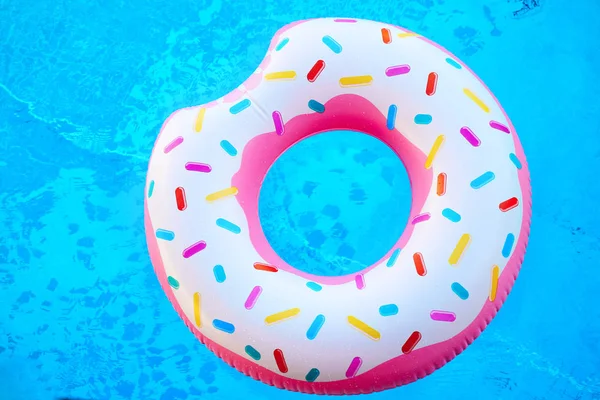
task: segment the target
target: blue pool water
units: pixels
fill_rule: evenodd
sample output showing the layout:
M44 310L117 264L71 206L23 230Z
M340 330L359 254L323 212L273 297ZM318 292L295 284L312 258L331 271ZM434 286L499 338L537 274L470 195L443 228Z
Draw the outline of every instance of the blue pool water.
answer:
M503 309L483 334L464 353L433 375L405 387L364 397L372 399L600 399L600 313L596 294L600 285L600 190L596 169L600 162L600 3L594 0L427 0L332 2L313 0L259 0L252 2L227 2L222 0L124 1L0 0L0 398L8 400L42 400L68 396L85 399L308 399L308 395L281 391L247 378L217 359L190 334L163 294L152 271L145 246L142 206L147 161L160 125L174 109L205 102L228 93L256 69L274 32L289 21L320 16L344 16L379 20L405 26L440 43L469 64L497 95L520 133L531 168L534 207L531 240L521 273ZM301 212L321 213L324 197L307 211L292 203L299 222ZM332 260L337 243L330 243L321 259ZM353 157L345 156L347 170L359 170ZM387 199L371 197L365 206L371 209ZM310 180L314 166L298 179ZM339 211L344 223L355 224Z

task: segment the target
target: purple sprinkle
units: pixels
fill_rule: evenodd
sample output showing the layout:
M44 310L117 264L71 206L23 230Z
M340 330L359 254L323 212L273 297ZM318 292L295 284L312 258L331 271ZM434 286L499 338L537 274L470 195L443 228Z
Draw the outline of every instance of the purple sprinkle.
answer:
M359 274L355 276L355 280L357 288L360 290L364 289L366 286L364 275L360 274Z
M275 129L277 134L281 136L284 132L284 125L282 116L280 112L279 111L275 111L272 113L272 117L274 122Z
M362 364L362 359L359 357L355 357L351 362L346 372L346 376L347 378L351 378L355 376Z
M441 311L433 310L435 311L431 311L430 316L432 320L446 322L453 322L456 320L456 316L454 313L446 311Z
M418 215L413 218L412 223L413 225L418 223L426 221L430 219L430 213L423 213Z
M194 255L203 250L206 248L206 244L204 241L200 241L193 244L184 250L183 250L182 254L184 258L189 258Z
M260 286L255 286L250 293L245 303L245 308L248 310L252 309L256 303L257 300L262 291L262 287Z
M473 146L476 147L480 146L481 142L480 140L469 127L461 127L460 132L465 139Z
M499 130L508 134L510 133L510 129L506 126L499 122L493 120L489 122L490 127L491 127L494 129Z
M334 22L343 23L354 23L358 22L354 19L345 19L341 18L343 19L334 19Z
M184 140L183 137L180 136L176 138L173 141L166 145L164 149L164 153L166 154L173 150L176 147L180 145L183 141Z
M193 162L189 162L185 164L185 169L189 171L202 172L206 173L211 172L212 169L210 165L202 163Z
M385 73L388 77L400 75L408 73L410 70L410 66L408 65L399 65L395 66L391 66L386 69Z

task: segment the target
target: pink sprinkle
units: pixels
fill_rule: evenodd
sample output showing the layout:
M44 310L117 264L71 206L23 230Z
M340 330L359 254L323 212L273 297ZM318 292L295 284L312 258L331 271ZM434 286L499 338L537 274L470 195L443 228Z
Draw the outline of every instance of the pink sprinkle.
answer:
M476 147L480 146L481 142L480 140L469 127L461 127L460 132L465 139L473 146Z
M410 70L410 66L408 65L399 65L395 66L391 66L386 69L385 73L388 77L400 75L408 73Z
M164 153L166 154L173 150L176 147L182 143L184 139L182 139L184 138L180 136L176 138L173 141L166 145L164 149Z
M212 169L210 165L202 163L193 162L189 162L185 164L185 169L189 171L202 172L206 173L211 172Z
M504 132L508 134L510 133L510 129L506 126L499 122L493 120L489 122L490 127Z
M366 286L364 275L360 274L359 274L355 276L355 280L357 288L360 290L364 289Z
M250 293L245 303L245 307L248 311L249 310L253 308L259 296L262 292L262 287L260 286L255 286Z
M355 376L362 364L362 359L359 357L355 357L351 362L346 372L346 377L348 378L352 378Z
M356 23L357 21L353 19L334 19L334 22L343 23Z
M281 113L279 111L275 111L272 113L272 117L274 122L275 129L277 134L281 136L284 132L284 125Z
M418 215L413 218L412 223L413 225L418 223L426 221L430 219L430 213L423 213Z
M442 311L434 310L435 311L431 311L430 316L432 320L438 321L449 322L453 322L456 320L456 316L454 313L446 311Z
M200 241L193 244L184 250L183 250L182 254L185 259L189 258L194 255L203 250L206 248L206 244L204 241Z

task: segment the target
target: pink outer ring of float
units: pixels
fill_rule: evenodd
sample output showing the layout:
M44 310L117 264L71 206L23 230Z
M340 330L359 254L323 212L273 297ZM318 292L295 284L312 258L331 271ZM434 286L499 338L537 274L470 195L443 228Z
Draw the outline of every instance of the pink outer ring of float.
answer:
M353 378L329 382L310 382L287 378L258 365L205 337L186 316L177 301L167 279L154 231L148 212L147 197L144 204L144 218L148 248L155 272L169 300L186 325L205 346L228 364L246 375L278 388L308 393L337 395L346 394L364 394L393 388L413 382L432 373L446 364L459 354L479 336L498 312L511 290L521 267L529 238L531 219L531 191L529 170L523 149L512 123L494 95L474 72L461 62L463 68L473 74L486 89L500 108L509 123L509 127L515 144L515 153L523 165L518 172L522 195L523 219L518 241L513 253L499 278L495 302L487 301L474 321L464 330L449 340L419 349L395 358ZM439 45L418 35L418 39L423 40L436 47L454 59L458 60L454 55ZM275 36L270 47L278 41L280 35L292 26L305 21L299 21L281 29ZM268 60L264 60L260 67L264 69ZM163 128L167 124L174 113L163 123Z

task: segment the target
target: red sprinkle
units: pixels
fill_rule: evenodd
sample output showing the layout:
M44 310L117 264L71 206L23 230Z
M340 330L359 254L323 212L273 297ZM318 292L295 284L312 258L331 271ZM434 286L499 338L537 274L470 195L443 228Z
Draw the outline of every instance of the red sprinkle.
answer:
M278 272L278 268L273 266L261 263L254 263L254 267L257 271L258 270L269 272Z
M276 349L274 352L274 356L278 369L283 373L287 373L288 371L288 367L284 357L284 355L281 349Z
M178 210L182 211L186 209L187 208L187 204L186 200L185 191L183 187L180 187L176 188L175 193L176 202Z
M509 199L504 201L499 204L499 207L502 212L506 212L518 206L519 204L519 200L515 197L513 197Z
M428 78L426 88L426 93L428 96L432 96L436 91L438 77L437 73L433 72L431 72L428 76Z
M423 257L424 256L420 253L418 252L413 254L413 259L417 273L421 276L425 276L427 273Z
M314 82L325 68L325 62L322 60L318 60L313 66L310 70L307 75L307 78L309 82Z
M402 347L402 351L405 355L406 354L410 353L415 347L421 339L422 337L421 333L417 331L414 331L409 337L406 341Z
M385 44L388 44L392 42L392 38L390 30L386 28L383 28L381 29L382 39Z

